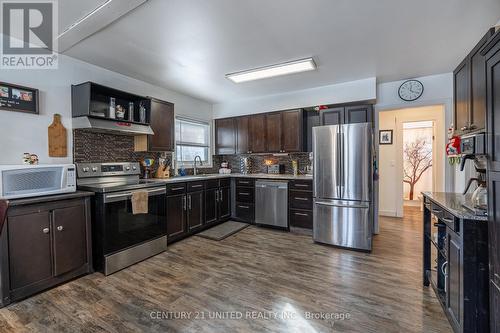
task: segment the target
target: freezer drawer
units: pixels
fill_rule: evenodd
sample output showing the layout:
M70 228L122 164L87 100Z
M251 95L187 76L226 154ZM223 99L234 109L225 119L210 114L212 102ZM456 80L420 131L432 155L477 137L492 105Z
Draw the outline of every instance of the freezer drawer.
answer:
M355 249L372 251L372 225L370 219L370 207L368 202L364 202L325 200L321 200L315 199L313 211L313 237L314 241L327 244Z

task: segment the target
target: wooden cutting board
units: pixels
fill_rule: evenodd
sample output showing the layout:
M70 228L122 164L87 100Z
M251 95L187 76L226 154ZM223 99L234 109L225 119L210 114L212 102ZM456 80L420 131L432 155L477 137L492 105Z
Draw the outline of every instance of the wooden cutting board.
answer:
M51 157L67 157L67 131L61 122L61 114L54 114L53 123L49 126L48 131L49 155Z

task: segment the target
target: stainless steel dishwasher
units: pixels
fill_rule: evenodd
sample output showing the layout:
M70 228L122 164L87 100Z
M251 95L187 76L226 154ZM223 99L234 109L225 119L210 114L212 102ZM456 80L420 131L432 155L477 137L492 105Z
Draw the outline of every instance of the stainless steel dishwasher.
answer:
M255 224L265 225L284 228L288 228L288 183L285 181L261 180L257 180L255 186L256 187L255 192L256 197L255 202Z

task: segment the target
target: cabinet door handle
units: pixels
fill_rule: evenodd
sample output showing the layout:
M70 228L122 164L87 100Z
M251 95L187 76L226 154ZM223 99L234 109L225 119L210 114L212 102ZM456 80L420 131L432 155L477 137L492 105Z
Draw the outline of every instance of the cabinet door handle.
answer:
M183 196L183 208L186 212L187 209L186 198L186 196Z
M176 188L171 188L171 191L175 191L184 190L184 187L174 187Z
M442 210L434 209L430 210L433 212L431 213L438 214L442 213Z
M50 231L50 229L48 228L43 228L42 231L44 234L48 234Z
M63 226L58 226L57 229L59 231L63 231L64 230Z
M447 265L448 265L448 261L447 261L443 263L441 267L441 272L442 270L443 275L447 276L448 275L446 271Z
M192 197L190 194L188 197L188 207L190 211L192 208L191 201L192 203Z
M223 199L223 195L222 190L219 190L219 200L222 201Z
M215 199L217 203L219 200L219 192L217 189L215 192Z
M453 223L454 221L455 220L448 218L444 218L443 216L442 220L449 223Z
M309 215L304 213L299 213L295 212L294 214L298 216L303 216L307 217Z
M295 200L304 201L308 201L308 198L298 197L294 197Z

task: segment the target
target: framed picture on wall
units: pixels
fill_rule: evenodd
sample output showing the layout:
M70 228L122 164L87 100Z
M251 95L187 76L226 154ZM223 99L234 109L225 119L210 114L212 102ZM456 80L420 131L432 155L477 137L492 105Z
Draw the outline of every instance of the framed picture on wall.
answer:
M384 145L392 145L393 143L393 130L380 130L379 133L379 144Z
M39 113L38 106L38 101L39 93L38 89L31 88L7 83L0 82L0 111L12 111L28 113L37 114Z

